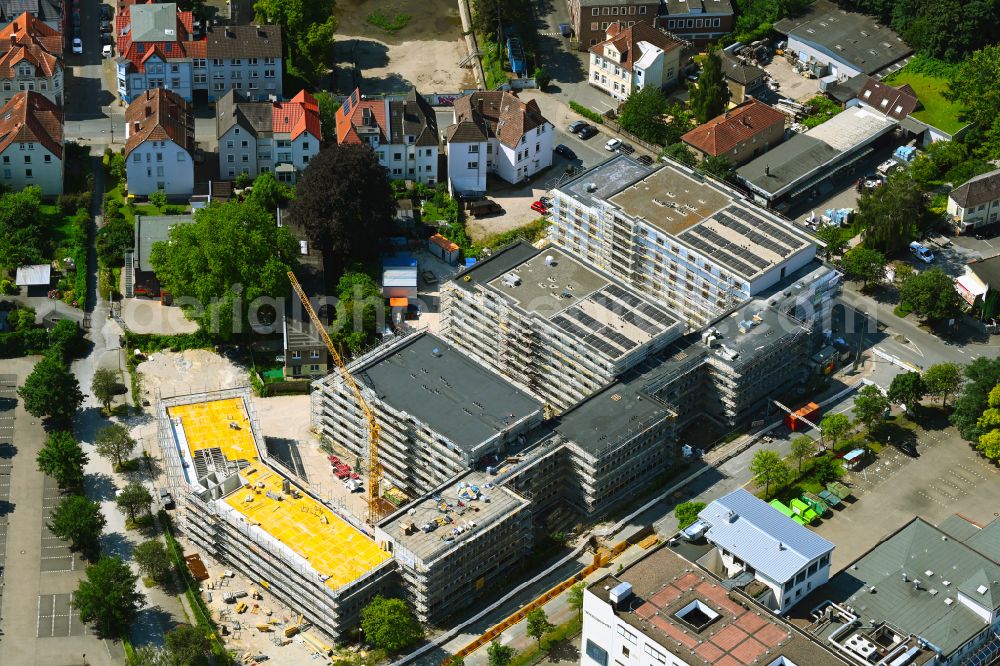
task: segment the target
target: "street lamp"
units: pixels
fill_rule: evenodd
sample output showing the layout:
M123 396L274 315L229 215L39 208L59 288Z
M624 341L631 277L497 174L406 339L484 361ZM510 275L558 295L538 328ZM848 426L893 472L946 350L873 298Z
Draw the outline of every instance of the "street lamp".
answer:
M112 106L107 106L102 109L107 113L109 120L111 139L111 144L115 143L114 136L114 123L113 116L112 112L113 108Z

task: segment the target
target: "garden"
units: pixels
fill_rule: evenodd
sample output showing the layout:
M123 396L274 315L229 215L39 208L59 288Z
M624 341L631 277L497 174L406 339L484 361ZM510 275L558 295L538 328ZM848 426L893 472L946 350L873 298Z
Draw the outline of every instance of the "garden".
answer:
M912 114L915 118L952 135L965 126L966 122L958 119L964 111L963 105L948 98L949 82L957 69L955 65L917 54L912 58L906 66L886 78L884 82L897 87L907 83L914 90L922 108Z

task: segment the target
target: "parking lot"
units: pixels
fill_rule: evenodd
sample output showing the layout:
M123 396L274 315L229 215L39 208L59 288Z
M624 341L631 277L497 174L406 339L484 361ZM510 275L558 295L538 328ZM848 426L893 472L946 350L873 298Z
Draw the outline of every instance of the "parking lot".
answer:
M38 615L37 638L47 638L92 635L91 630L81 622L78 611L72 605L73 593L67 594L46 594L38 596Z
M10 509L10 485L13 466L13 460L16 450L14 443L14 409L16 397L16 375L0 374L0 632L3 632L2 617L7 534Z
M53 478L46 476L44 481L42 501L43 519L41 526L41 545L40 572L45 573L72 571L85 568L85 564L77 553L73 553L65 541L52 534L47 525L52 512L64 497Z

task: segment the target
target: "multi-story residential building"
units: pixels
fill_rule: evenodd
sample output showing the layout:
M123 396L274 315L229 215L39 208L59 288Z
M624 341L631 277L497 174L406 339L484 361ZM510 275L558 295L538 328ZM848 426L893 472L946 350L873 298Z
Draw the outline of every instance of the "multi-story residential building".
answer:
M708 157L719 157L725 159L733 165L738 166L762 154L784 139L785 129L785 115L762 102L752 99L750 101L725 112L683 135L681 139L701 161Z
M762 68L752 64L744 58L738 57L728 52L723 51L720 55L723 75L730 92L730 103L741 104L750 97L757 97L763 94L766 90L767 71Z
M477 196L485 193L487 174L492 172L509 183L516 184L523 182L552 164L554 127L542 114L535 99L524 103L514 93L503 91L477 91L459 98L454 103L454 124L446 129L449 187L453 194L464 196Z
M187 101L216 101L232 88L252 99L266 99L270 96L280 96L282 89L282 47L280 26L209 26L204 40L193 40L193 16L191 12L178 11L176 3L130 4L118 12L116 23L119 56L115 59L119 97L127 104L147 89L164 88L171 90Z
M414 87L404 97L364 98L358 88L345 100L335 115L338 144L366 144L374 150L380 163L387 171L389 178L395 180L411 180L431 185L438 183L439 142L437 120L433 109Z
M442 294L442 329L444 338L492 369L523 385L545 402L551 411L563 411L614 381L619 375L659 351L682 334L683 325L662 308L652 304L615 279L590 268L562 250L551 247L541 250L527 243L515 244L474 265L445 285Z
M381 421L380 461L386 482L411 497L427 493L489 455L503 455L543 419L541 403L499 376L495 375L441 339L427 333L417 333L383 346L353 362L349 367L365 397ZM367 423L339 372L313 382L312 402L313 426L363 460L368 456Z
M303 89L291 101L251 101L235 90L229 90L216 105L216 113L220 180L231 180L243 172L254 178L261 173L272 172L281 182L294 183L301 172L319 151L322 137L318 106L315 99Z
M646 23L637 23L629 27L620 21L612 24L606 32L606 39L591 47L589 83L622 102L634 91L638 91L648 86L661 89L675 83L679 78L681 57L684 50L682 42Z
M947 203L947 212L950 217L953 228L959 233L966 233L977 228L995 224L1000 218L1000 168L974 177L950 191Z
M164 89L146 90L132 102L126 110L126 140L124 152L127 166L128 193L143 196L161 190L171 197L188 197L193 191L193 179L194 121L192 105L174 92Z
M0 0L0 26L5 26L23 14L26 13L43 22L49 27L62 35L66 35L69 2L62 0Z
M748 203L738 192L716 181L703 178L689 168L671 162L657 169L646 167L631 158L619 155L558 186L553 193L552 223L548 231L551 241L632 285L636 290L677 313L693 328L701 328L804 267L815 257L816 247L811 238L777 215Z
M598 43L606 39L606 32L613 23L622 21L626 28L641 22L654 27L660 8L660 1L638 0L629 0L623 4L619 2L612 3L607 0L569 0L569 6L571 23L579 50L586 51Z
M2 177L1 184L13 190L19 190L32 185L39 187L45 197L55 196L63 193L64 156L63 111L39 92L18 92L0 110L0 166Z
M661 6L657 20L656 26L686 40L690 41L699 46L715 41L732 31L734 20L734 10L730 0L665 0Z
M62 106L64 91L64 73L62 60L63 48L63 37L58 31L26 11L0 30L0 103L6 103L18 92L37 91L56 104Z

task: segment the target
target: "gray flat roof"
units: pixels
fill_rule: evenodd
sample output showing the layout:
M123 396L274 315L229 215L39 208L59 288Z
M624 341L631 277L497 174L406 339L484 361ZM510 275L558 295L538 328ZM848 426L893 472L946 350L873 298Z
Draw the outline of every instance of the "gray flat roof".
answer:
M804 133L798 134L737 169L737 174L748 186L774 199L809 178L824 168L863 148L876 139L894 128L898 123L878 113L858 107L853 107L838 114L826 122Z
M462 451L471 454L477 446L520 421L541 412L541 403L459 352L446 342L429 333L422 333L354 372L356 379L375 391L379 399L396 409L412 416L449 440Z
M462 542L484 531L493 523L528 506L528 501L504 487L494 486L489 475L476 471L471 471L409 504L388 521L380 525L380 529L424 563L428 564L456 548L462 546ZM478 489L478 493L467 491L465 497L458 497L463 484ZM416 528L407 534L403 527L408 524ZM439 525L436 519L442 519L447 524ZM425 532L423 526L434 526ZM470 522L475 522L475 527L470 529ZM459 501L466 506L458 507Z
M191 224L194 220L192 213L183 215L157 216L148 216L136 215L135 220L135 237L134 250L137 261L137 270L144 272L154 272L149 260L152 247L155 243L168 240L171 228L179 224Z
M589 169L582 174L555 188L571 195L585 205L594 206L597 201L607 198L655 170L655 166L644 166L631 157L619 154Z
M620 208L630 216L640 218L664 232L675 236L704 219L733 201L733 195L714 186L703 178L695 176L672 164L667 164L610 196L609 201Z
M177 7L175 3L162 3L158 4L133 4L130 9L130 17L132 28L132 42L174 42L179 40L177 33Z

